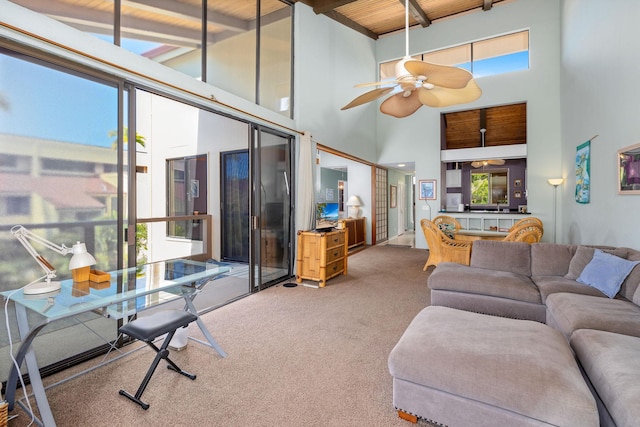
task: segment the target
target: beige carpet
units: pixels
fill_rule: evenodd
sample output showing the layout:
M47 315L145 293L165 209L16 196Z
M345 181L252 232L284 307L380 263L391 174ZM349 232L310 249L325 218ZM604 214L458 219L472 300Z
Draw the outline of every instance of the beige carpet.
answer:
M421 271L427 255L425 250L388 246L370 247L349 257L348 275L331 279L325 288L316 289L303 286L292 288L277 286L227 305L203 316L211 332L230 356L222 360L212 349L191 341L182 352L172 352L174 362L198 376L194 382L168 370L162 362L141 399L151 405L147 412L118 394L120 388L135 392L153 356L152 351L145 349L47 391L56 422L61 426L411 426L398 418L392 403L392 383L387 366L388 354L414 316L430 302L426 282L429 272ZM10 427L28 425L28 418L23 414L9 423ZM201 337L200 331L192 324L189 332L195 337ZM46 378L45 384L56 378Z

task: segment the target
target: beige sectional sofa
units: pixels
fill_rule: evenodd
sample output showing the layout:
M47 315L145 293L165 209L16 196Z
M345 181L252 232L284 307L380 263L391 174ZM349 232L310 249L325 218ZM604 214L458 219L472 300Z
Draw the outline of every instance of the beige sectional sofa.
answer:
M632 263L640 260L640 251L627 248L600 247L541 243L532 244L478 240L474 242L469 266L451 263L440 263L428 279L432 306L424 310L445 310L438 317L450 318L450 323L458 325L464 318L459 312L473 312L475 318L466 322L485 324L497 321L500 329L521 328L530 331L535 330L534 322L547 330L543 340L556 340L558 335L569 353L575 356L569 361L550 354L541 343L533 343L524 353L529 360L520 367L520 374L529 368L544 369L542 360L551 358L554 365L561 364L569 372L575 369L576 360L585 384L595 399L600 426L640 426L640 266ZM405 373L405 365L424 350L415 348L431 345L420 340L420 334L448 334L433 331L433 321L421 325L411 324L406 334L413 339L402 338L390 356L389 365L395 384L411 383L413 395L394 391L394 403L402 411L405 403L412 407L411 413L442 423L444 422L419 411L430 411L433 407L414 400L416 389L433 388L432 383L424 384L413 380L412 373ZM437 358L435 371L453 372L446 358ZM513 380L508 380L510 406L520 398L514 387ZM565 381L566 394L574 400L576 387ZM500 335L486 331L487 339L492 344L501 341ZM466 349L471 359L477 359L479 354L477 348ZM454 333L448 339L467 339L462 332ZM463 393L464 400L476 400L480 397ZM621 280L611 280L615 276L625 278L618 290L616 284ZM457 399L461 398L459 392L445 391ZM486 373L474 371L484 383ZM531 425L528 419L512 425ZM464 411L464 406L455 405L458 411ZM446 321L442 320L441 329L446 329ZM546 387L542 386L538 385L538 392ZM544 421L543 425L557 423ZM556 425L568 425L563 421Z

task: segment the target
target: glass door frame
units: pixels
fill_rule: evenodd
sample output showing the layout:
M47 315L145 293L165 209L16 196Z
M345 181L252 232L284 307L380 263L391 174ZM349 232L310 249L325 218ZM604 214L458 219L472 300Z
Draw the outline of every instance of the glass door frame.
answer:
M295 166L294 158L295 148L295 139L292 135L277 131L260 125L252 124L251 129L251 150L250 157L251 185L250 210L251 214L250 225L251 229L250 238L250 266L249 270L250 282L250 292L254 293L265 289L275 284L293 277L294 254L295 218L295 180L294 176ZM290 173L287 178L289 205L288 213L289 217L287 233L289 237L286 246L287 253L286 259L288 266L285 275L274 280L265 281L263 277L262 252L263 239L267 239L261 224L261 207L264 201L263 196L261 179L262 175L262 136L263 132L286 140L288 147L288 156L286 170Z

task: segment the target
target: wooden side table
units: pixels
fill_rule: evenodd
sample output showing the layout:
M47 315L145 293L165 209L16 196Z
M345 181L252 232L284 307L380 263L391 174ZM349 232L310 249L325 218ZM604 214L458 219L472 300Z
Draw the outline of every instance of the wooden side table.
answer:
M297 261L296 280L299 284L303 279L319 281L319 287L324 287L327 280L340 274L347 274L347 259L348 243L345 229L328 232L304 231L298 231Z
M362 217L358 218L351 218L341 219L340 222L342 222L347 231L348 248L350 249L357 246L364 245L366 242L366 218Z

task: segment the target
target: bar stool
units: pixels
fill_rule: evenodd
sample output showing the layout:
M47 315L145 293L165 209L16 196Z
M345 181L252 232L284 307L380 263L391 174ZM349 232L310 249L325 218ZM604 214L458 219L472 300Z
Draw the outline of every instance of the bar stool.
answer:
M139 405L145 410L149 408L149 404L144 403L140 399L159 363L161 359L165 359L168 363L167 368L179 373L195 381L197 376L184 371L175 364L169 357L169 351L167 348L173 336L178 328L187 326L192 322L197 320L197 316L189 312L181 310L165 310L151 315L139 318L128 323L119 328L120 333L122 333L144 342L156 351L156 355L143 380L134 396L123 390L119 390L119 394L126 397ZM152 341L163 334L168 334L159 349Z

